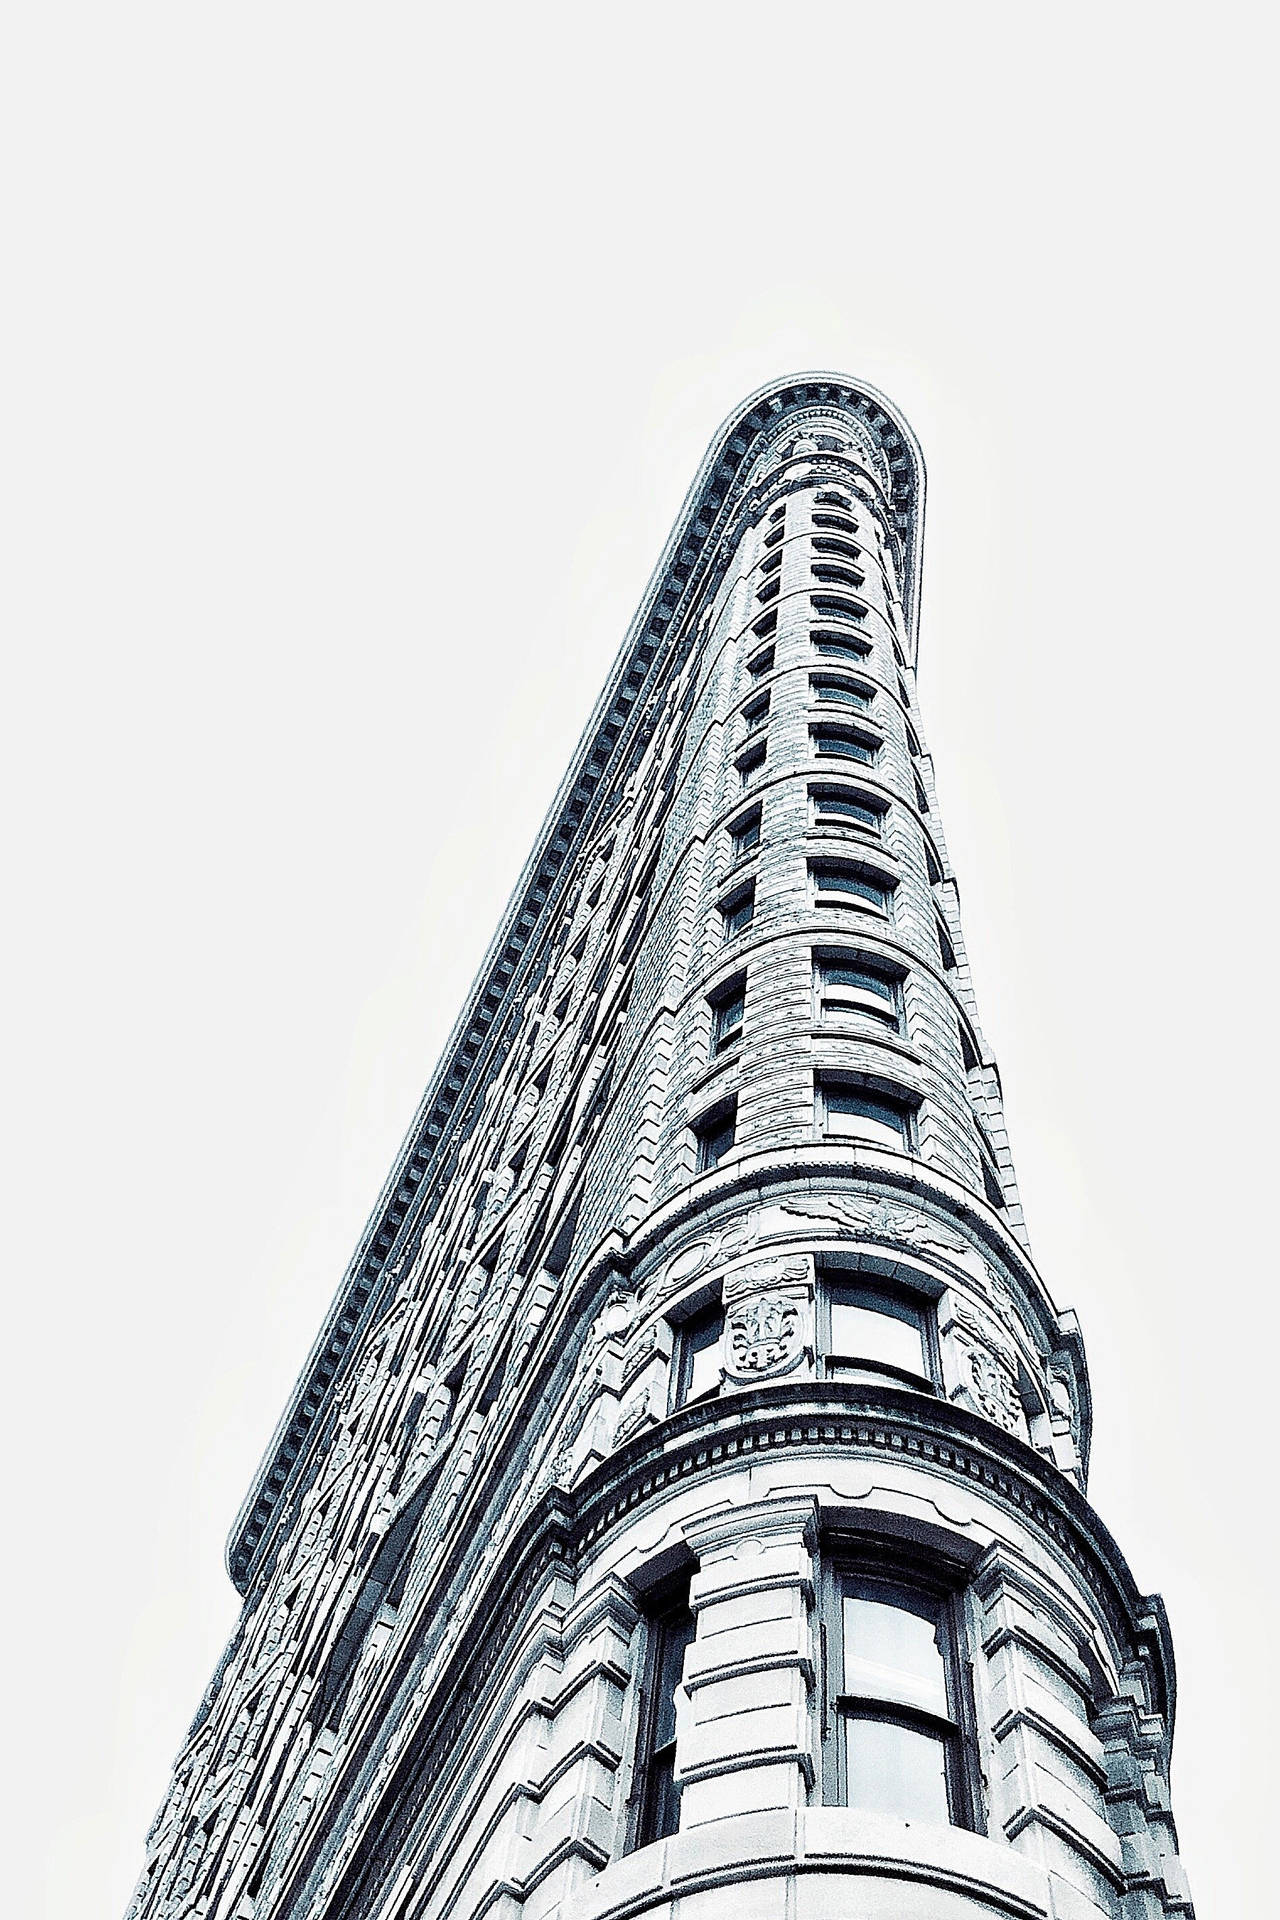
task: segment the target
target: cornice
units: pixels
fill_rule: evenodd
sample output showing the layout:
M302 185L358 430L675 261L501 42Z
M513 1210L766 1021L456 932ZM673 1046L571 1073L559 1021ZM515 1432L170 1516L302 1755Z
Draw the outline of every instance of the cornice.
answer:
M689 613L727 563L735 517L764 482L754 466L792 421L813 412L848 423L882 450L891 493L888 505L903 552L903 595L910 659L915 661L925 484L925 463L906 419L875 388L834 373L817 372L767 384L734 410L710 444L463 1007L230 1533L227 1566L237 1590L246 1593L267 1559L275 1522L302 1466L336 1377L419 1230L430 1170L492 1064L492 1043L530 950L577 851L600 811L609 763L635 737L649 703L691 645Z

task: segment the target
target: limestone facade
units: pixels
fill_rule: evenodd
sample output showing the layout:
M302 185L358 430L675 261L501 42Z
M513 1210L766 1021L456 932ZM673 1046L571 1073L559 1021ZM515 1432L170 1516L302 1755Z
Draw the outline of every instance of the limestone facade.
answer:
M1190 1912L1168 1799L1175 1677L1167 1624L1087 1502L1090 1393L1079 1328L1055 1306L1032 1261L1005 1132L998 1073L979 1025L916 690L916 619L925 473L910 428L874 390L825 374L780 383L750 399L715 439L228 1545L244 1614L195 1719L152 1833L130 1920L810 1920L961 1920L971 1915L1140 1920Z

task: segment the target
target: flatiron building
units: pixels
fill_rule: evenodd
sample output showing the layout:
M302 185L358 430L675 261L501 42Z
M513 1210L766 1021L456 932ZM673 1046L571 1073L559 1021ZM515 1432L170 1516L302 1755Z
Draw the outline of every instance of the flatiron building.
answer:
M1164 1607L1141 1591L1086 1495L1092 1409L1078 1323L1056 1305L1031 1256L1005 1129L999 1075L980 1026L916 687L924 469L911 429L882 395L832 374L762 389L716 435L234 1528L227 1559L244 1611L178 1757L130 1915L144 1920L977 1920L1149 1920L1190 1911L1168 1798L1175 1673Z

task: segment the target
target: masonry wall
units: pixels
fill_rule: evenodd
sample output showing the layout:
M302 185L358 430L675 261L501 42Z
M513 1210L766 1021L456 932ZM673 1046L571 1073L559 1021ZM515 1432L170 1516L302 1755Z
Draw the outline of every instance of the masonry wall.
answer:
M1031 1261L1004 1127L998 1073L981 1034L916 694L913 612L923 478L904 427L862 389L794 383L757 402L707 459L652 595L665 641L644 615L581 753L385 1197L369 1260L327 1323L233 1549L246 1609L177 1762L131 1915L233 1920L664 1915L665 1920L852 1914L1142 1916L1189 1910L1167 1798L1173 1669L1161 1608L1141 1595L1084 1496L1091 1406L1079 1330L1053 1303ZM894 1558L945 1583L962 1683L968 1801L943 1824L845 1805L832 1743L839 1716L824 1614L839 1568ZM675 1580L696 1623L675 1693L677 1829L642 1845L659 1596ZM922 1330L917 1371L850 1367L833 1348L834 1302L867 1294ZM833 964L869 979L840 1002L823 985ZM688 1397L694 1326L707 1385Z

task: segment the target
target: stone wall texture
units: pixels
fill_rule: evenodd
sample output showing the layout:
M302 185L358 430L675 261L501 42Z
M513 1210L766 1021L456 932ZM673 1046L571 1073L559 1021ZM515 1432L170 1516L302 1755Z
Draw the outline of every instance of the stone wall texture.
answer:
M803 376L755 395L716 437L234 1530L227 1554L244 1613L195 1718L152 1832L129 1920L818 1920L1189 1915L1167 1790L1175 1676L1162 1604L1141 1594L1086 1496L1091 1404L1081 1338L1033 1265L1007 1142L998 1071L981 1034L916 690L916 615L925 474L911 431L879 394L836 376Z

